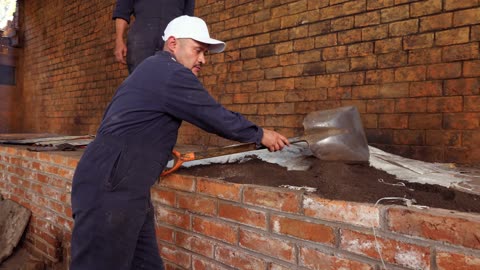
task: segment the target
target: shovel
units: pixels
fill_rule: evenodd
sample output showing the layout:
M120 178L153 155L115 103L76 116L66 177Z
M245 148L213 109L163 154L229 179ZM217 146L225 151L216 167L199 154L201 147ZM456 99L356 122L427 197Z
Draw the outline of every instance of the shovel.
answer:
M175 150L171 151L174 157L174 163L172 167L163 171L161 176L164 176L178 170L184 162L221 156L251 151L255 150L266 149L266 147L257 147L256 143L242 143L223 147L215 148L203 151L188 152L183 154ZM349 130L334 128L317 128L309 130L308 134L296 137L288 138L289 143L293 144L301 142L305 142L309 145L313 145L318 142L329 137L346 133Z
M303 122L304 130L304 135L298 137L288 138L290 144L301 142L307 143L314 156L322 160L353 162L368 162L369 158L369 151L367 142L358 110L352 106L348 106L329 110L311 112L305 118ZM203 151L190 152L182 154L175 150L172 153L174 157L174 163L172 167L163 171L161 176L164 176L177 170L184 162L239 153L261 149L266 147L257 148L256 143L245 143L211 149Z

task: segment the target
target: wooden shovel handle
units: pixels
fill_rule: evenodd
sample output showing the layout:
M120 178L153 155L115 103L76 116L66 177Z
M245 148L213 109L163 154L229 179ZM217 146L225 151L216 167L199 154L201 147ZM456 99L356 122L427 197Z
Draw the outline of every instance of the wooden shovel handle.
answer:
M182 154L179 152L175 150L172 151L172 152L174 159L174 163L172 167L163 171L160 176L164 176L169 174L179 169L184 162L195 160L195 153L193 152Z

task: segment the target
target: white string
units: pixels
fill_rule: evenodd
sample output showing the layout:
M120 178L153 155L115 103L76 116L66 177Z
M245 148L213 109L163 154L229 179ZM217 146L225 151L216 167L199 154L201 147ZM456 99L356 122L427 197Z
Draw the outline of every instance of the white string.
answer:
M404 201L407 206L411 206L415 201L414 199L410 199L399 197L385 197L378 199L374 206L376 207L380 201L385 200L400 200ZM376 250L379 255L384 269L387 270L382 254L380 250L379 243L377 238L374 224L372 224L373 233L375 241L375 244ZM383 179L379 179L379 181L382 180L383 182Z

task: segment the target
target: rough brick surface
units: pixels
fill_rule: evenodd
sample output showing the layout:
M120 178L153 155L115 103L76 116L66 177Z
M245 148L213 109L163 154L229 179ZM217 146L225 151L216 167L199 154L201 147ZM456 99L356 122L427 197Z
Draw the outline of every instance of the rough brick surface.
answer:
M405 126L404 121L388 128L379 122L386 118L380 114L411 113L420 119L422 114L434 112L442 115L442 129L447 133L452 130L478 129L478 125L470 121L465 113L476 112L475 99L465 96L478 95L478 79L480 75L480 2L476 0L343 0L322 1L302 0L277 1L216 1L198 0L195 13L207 21L212 35L227 42L226 52L207 57L207 63L202 71L201 80L212 95L229 109L245 114L247 118L268 128L275 128L295 137L302 128L301 118L308 112L352 104L358 106L371 128L367 139L382 148L391 150L410 149L396 154L415 153L414 148L400 140L378 142L376 134L387 133ZM1 111L0 116L11 121L0 121L0 128L23 131L77 134L95 133L104 111L114 91L127 75L126 68L115 62L112 51L114 44L114 24L110 17L115 3L94 1L47 1L33 0L20 2L23 15L20 19L24 36L22 51L19 55L18 79L22 94L14 102L20 109L9 112ZM233 143L188 125L183 125L179 134L179 143L203 145L223 145ZM460 145L462 154L446 155L452 150L439 146L425 144L420 146L443 152L440 156L461 163L475 163L480 161L478 151L465 145ZM423 100L414 103L416 98L446 96L465 100L465 102L445 102L440 99L428 101L427 109L401 104L408 98L415 104L423 104ZM397 106L390 110L371 107L379 99L385 99ZM269 121L280 116L296 119L282 122ZM12 108L1 99L0 108ZM462 119L466 123L454 124L451 119ZM231 193L218 196L238 196ZM416 128L407 120L407 126Z

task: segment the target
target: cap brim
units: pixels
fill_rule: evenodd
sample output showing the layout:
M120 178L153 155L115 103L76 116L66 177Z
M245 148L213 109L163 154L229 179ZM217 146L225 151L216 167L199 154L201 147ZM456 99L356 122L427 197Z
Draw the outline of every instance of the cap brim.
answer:
M195 40L202 43L210 45L208 47L209 52L214 53L219 53L225 50L226 44L223 42L222 41L210 38L199 39L193 38Z

